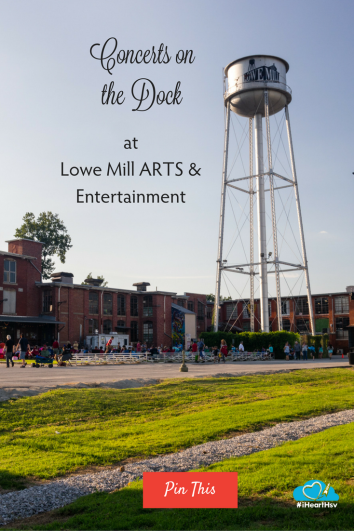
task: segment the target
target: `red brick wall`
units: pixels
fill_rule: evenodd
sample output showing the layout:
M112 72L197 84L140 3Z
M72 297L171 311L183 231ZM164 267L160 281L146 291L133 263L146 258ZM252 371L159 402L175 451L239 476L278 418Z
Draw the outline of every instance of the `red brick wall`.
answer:
M13 257L9 257L11 260L15 260L16 264L16 283L4 283L4 261L8 256L0 255L0 285L3 289L0 293L0 299L4 299L3 290L10 290L16 292L16 315L23 316L32 316L39 315L41 308L41 291L36 287L35 282L41 282L40 274L28 260ZM0 305L0 312L3 313L3 302Z
M38 242L21 239L15 240L8 242L8 252L35 257L36 259L34 262L37 268L41 271L41 261L42 247L42 243Z

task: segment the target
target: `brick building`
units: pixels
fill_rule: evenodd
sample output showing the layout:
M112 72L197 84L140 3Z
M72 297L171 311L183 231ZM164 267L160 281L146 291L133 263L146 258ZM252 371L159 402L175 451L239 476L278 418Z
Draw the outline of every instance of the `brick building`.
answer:
M116 332L129 335L131 342L144 341L154 344L171 346L172 341L171 332L171 305L177 293L158 291L146 291L149 282L136 283L133 290L127 290L100 286L102 282L98 279L87 279L87 285L75 284L73 274L64 272L54 273L51 277L51 282L43 282L41 272L41 243L22 239L8 241L8 252L0 251L1 292L0 307L0 341L3 342L9 333L16 341L23 331L32 345L53 341L55 336L63 346L66 342L83 342L87 335L95 333L107 333Z
M337 349L342 349L346 353L348 349L348 325L354 325L354 301L350 295L351 287L346 291L329 294L312 295L312 301L316 334L328 333L330 343ZM282 298L282 311L283 329L304 334L310 333L309 311L307 297L302 296ZM221 301L219 312L219 330L250 331L250 316L248 300ZM277 304L276 299L269 299L269 310L270 330L275 332L278 328L277 315ZM255 300L255 332L260 331L260 309L259 300ZM212 329L212 319L207 320L208 331ZM213 303L209 303L210 312L213 311Z
M62 345L67 342L83 342L86 336L96 333L109 334L113 331L128 334L131 342L145 341L151 344L172 346L172 307L181 309L180 314L192 312L196 315L195 338L205 331L212 329L213 304L208 302L205 294L186 293L179 295L173 292L147 291L148 282L135 283L132 290L104 287L100 279L86 279L86 284L75 284L73 274L64 272L54 273L50 281L42 282L41 259L42 243L20 239L8 241L8 251L0 251L0 343L10 334L16 341L23 331L32 345L50 342L56 337ZM348 325L354 325L354 302L346 291L338 293L314 295L312 299L317 333L328 330L331 343L337 348L348 349ZM305 297L282 299L283 329L306 333L310 330L307 301ZM248 301L222 301L220 308L220 329L239 331L251 329ZM277 330L276 300L272 298L269 302L270 325L273 331ZM259 332L259 301L255 301L255 330Z

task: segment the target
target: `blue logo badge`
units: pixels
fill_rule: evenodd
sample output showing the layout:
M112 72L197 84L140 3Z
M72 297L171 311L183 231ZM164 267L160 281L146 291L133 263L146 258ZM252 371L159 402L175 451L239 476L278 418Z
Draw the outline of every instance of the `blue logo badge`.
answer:
M296 501L314 502L318 502L339 501L339 495L335 491L329 482L327 486L323 481L313 479L313 480L308 481L302 486L298 486L293 492L293 496Z

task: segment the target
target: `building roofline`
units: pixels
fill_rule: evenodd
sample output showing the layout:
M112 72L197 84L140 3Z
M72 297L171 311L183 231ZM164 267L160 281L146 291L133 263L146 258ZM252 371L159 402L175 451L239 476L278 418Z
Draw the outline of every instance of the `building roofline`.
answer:
M183 313L188 314L196 315L195 312L193 312L185 308L174 303L171 303L171 307L178 310Z
M18 241L29 241L33 243L39 243L43 245L44 245L44 242L42 242L35 240L24 238L15 238L11 240L6 240L5 243L10 243Z
M158 294L163 295L168 295L175 296L176 294L175 292L153 291L142 291L122 289L116 288L97 286L76 284L60 282L36 282L37 287L62 287L77 288L96 291L102 291L132 294L154 295Z
M37 258L36 257L20 254L7 252L5 251L0 251L0 255L8 256L16 258L32 260L37 260Z
M349 296L349 292L341 291L343 292L321 293L315 294L311 294L311 298L318 297L326 297L342 295ZM307 294L299 294L301 295L293 296L282 296L281 299L284 300L291 300L301 298L307 298ZM249 298L245 297L244 299L236 299L220 301L220 304L231 303L249 301ZM268 297L268 300L276 300L276 297ZM253 299L258 302L260 299L258 298ZM214 304L214 302L210 301L206 301L212 304Z

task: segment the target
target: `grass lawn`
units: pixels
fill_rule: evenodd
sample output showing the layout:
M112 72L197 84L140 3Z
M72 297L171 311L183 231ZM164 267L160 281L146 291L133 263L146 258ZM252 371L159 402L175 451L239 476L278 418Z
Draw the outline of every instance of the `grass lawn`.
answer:
M239 475L239 509L142 509L142 481L138 481L125 488L113 493L98 493L81 498L72 504L54 512L50 515L42 515L42 525L31 525L30 529L105 530L136 530L140 529L163 530L249 530L354 530L354 424L329 429L324 432L312 435L298 441L286 443L279 447L248 456L228 459L224 461L200 470L205 471L237 471ZM302 508L298 509L292 495L293 489L311 479L318 479L330 484L339 496L338 507L330 509ZM19 529L30 528L21 523Z
M0 468L0 487L5 488L20 488L28 478L52 478L91 465L108 465L130 458L174 452L193 445L247 431L252 431L281 422L318 415L354 407L353 379L354 373L351 369L324 369L320 370L304 370L283 374L247 376L239 378L215 378L176 380L165 381L158 385L136 389L115 390L98 388L93 389L56 390L35 397L23 398L0 403L0 445L2 449Z

